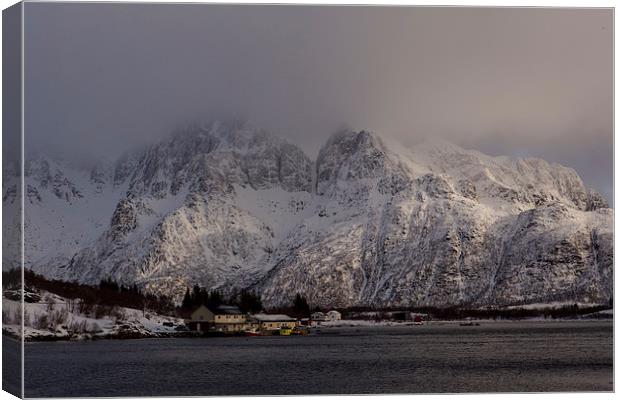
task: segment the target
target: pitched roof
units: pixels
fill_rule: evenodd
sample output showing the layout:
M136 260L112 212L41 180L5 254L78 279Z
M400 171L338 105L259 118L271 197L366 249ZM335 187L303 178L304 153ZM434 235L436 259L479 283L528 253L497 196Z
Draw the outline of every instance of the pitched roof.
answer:
M206 309L210 311L205 305L200 305L196 307L191 311L191 315L192 314L196 312L202 308Z
M223 315L221 314L232 315L242 315L243 313L237 306L231 305L219 305L211 311L215 314Z
M195 313L202 308L204 308L216 315L242 315L243 313L237 306L231 305L220 305L216 307L208 307L203 304L197 307L193 310L191 314Z

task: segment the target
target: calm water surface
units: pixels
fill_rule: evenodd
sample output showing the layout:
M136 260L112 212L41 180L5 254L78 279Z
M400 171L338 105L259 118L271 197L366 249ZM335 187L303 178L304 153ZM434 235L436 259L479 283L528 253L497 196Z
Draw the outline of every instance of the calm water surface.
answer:
M87 342L28 343L25 350L26 382L25 392L28 397L63 396L234 395L410 393L542 391L613 391L613 326L611 322L576 322L522 322L488 323L473 327L461 327L455 324L372 328L337 328L323 329L324 334L301 337L250 337L175 339L111 340Z

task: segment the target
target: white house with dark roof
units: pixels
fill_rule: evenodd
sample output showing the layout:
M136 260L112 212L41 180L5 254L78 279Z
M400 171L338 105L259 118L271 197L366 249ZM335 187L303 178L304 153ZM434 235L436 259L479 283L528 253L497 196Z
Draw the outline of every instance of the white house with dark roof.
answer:
M202 332L210 330L229 332L241 331L247 329L248 325L245 314L236 306L230 305L222 305L210 308L204 305L201 305L193 311L186 323L191 330Z

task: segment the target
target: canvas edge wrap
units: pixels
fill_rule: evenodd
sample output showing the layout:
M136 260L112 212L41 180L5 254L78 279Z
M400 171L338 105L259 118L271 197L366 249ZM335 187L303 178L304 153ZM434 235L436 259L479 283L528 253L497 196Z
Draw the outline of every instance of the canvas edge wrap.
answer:
M2 44L3 60L3 111L2 125L3 165L3 179L2 183L3 198L10 196L13 201L3 201L2 213L4 222L2 248L3 291L10 286L20 295L22 303L24 290L23 261L23 148L23 3L20 2L2 11L3 40ZM9 319L11 324L19 327L16 336L14 330L11 335L3 328L2 349L2 390L18 397L23 397L23 309L23 305L11 315L5 315L5 300L3 296L3 326ZM8 270L13 270L13 279L6 279Z

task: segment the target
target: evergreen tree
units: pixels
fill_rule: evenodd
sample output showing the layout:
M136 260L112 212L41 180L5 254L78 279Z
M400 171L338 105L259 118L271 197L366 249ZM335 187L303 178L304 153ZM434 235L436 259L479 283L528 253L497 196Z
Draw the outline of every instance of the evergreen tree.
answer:
M261 301L259 297L255 293L244 290L241 293L239 297L238 305L241 310L246 313L258 313L263 309Z
M193 306L193 304L189 288L187 288L182 302L182 308L187 310L192 308Z
M102 289L106 289L115 291L119 291L119 287L117 283L113 280L111 278L109 279L104 279L100 281L99 288Z
M206 303L208 307L216 307L222 304L223 302L223 298L220 292L216 291L214 291L207 295L209 296L207 297Z
M200 305L202 298L201 288L197 285L196 284L193 288L191 297L192 303L192 307L196 307L196 306Z
M310 314L310 308L308 304L306 299L300 294L298 293L295 297L293 304L293 312L294 316L299 317L297 318L308 317Z

